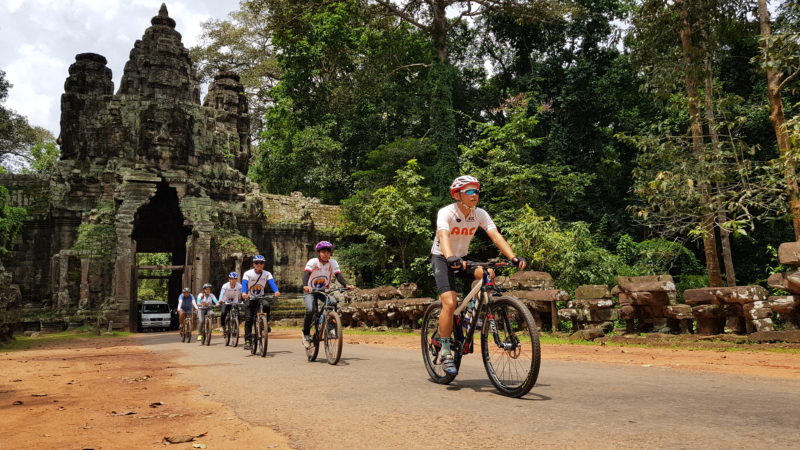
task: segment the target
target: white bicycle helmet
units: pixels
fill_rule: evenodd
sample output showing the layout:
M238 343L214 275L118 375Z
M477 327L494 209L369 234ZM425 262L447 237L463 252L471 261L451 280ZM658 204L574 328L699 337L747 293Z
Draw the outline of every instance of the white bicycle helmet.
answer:
M454 196L456 192L468 185L476 185L479 189L481 186L480 182L474 177L467 175L463 175L456 178L451 184L450 189L451 196Z

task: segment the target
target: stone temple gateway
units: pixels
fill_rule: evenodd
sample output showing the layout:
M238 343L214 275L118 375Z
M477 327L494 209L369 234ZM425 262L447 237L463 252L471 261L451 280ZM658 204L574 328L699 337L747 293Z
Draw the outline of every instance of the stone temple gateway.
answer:
M21 293L23 311L30 314L51 312L70 317L100 317L113 323L115 328L135 328L138 277L143 273L136 266L136 252L170 253L169 300L174 308L182 286L190 286L195 294L206 281L220 287L229 271L247 269L251 255L223 245L250 240L268 260L267 268L274 274L283 289L299 288L303 266L317 240L328 237L338 217L338 209L298 195L280 196L262 193L246 176L252 154L247 100L237 75L229 72L218 73L202 103L192 63L164 4L140 40L136 40L115 95L111 72L103 56L90 53L78 54L69 71L61 101L61 159L53 175L0 175L0 182L11 190L11 204L27 208L29 216L20 239L14 244L7 266Z

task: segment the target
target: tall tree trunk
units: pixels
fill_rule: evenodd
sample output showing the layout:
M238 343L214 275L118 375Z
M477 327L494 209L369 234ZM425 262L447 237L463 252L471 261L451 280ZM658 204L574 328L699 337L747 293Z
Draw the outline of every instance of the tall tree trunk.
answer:
M429 3L431 10L430 36L437 54L438 62L434 63L430 71L430 115L431 139L434 144L436 153L433 170L433 174L443 188L447 187L455 176L458 169L458 155L456 141L456 125L452 94L455 77L455 69L449 62L449 53L447 43L448 24L446 14L447 1L443 0L434 0Z
M771 110L770 119L775 133L779 151L784 160L784 174L787 193L789 197L792 222L796 240L800 241L800 191L797 180L796 165L790 154L790 146L788 136L784 126L786 120L784 114L781 92L781 73L773 67L767 67L765 71L767 76L767 94ZM768 39L771 35L771 29L770 18L766 0L758 0L760 30L765 58L769 58L769 44Z
M680 34L684 64L686 91L688 99L688 106L691 124L692 146L695 157L700 161L704 160L703 151L704 143L698 101L697 65L695 51L692 42L692 32L688 12L688 7L685 0L676 0L676 5L680 10L682 22ZM722 281L716 245L714 211L710 210L703 214L702 224L704 253L710 286L722 286ZM698 187L707 205L709 201L709 189L707 181L698 182Z
M713 82L711 62L707 46L704 46L704 55L705 68L704 72L705 86L705 117L709 132L712 144L712 148L715 155L720 155L720 144L714 108L713 93ZM717 205L717 225L720 231L721 246L727 286L736 286L736 279L732 256L732 252L730 240L730 232L722 226L727 220L727 215L722 205ZM718 191L720 190L720 181L716 179L715 183Z

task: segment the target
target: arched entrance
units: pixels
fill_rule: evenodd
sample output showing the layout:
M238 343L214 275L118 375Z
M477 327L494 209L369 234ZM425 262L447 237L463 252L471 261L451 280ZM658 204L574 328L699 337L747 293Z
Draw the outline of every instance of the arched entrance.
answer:
M187 239L191 232L189 227L184 226L184 218L181 211L176 189L171 187L166 183L162 182L157 184L155 194L148 203L139 208L134 217L132 234L131 271L130 329L135 331L138 318L137 306L139 269L152 270L153 267L138 267L136 253L165 253L170 254L171 264L163 268L171 271L168 280L167 298L161 300L167 301L173 310L177 307L177 299L182 289L187 249Z

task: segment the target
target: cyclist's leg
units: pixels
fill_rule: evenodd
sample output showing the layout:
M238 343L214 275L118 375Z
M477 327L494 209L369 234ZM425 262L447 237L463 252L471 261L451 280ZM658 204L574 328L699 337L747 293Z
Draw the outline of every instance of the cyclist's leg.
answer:
M179 309L179 321L178 323L179 329L182 327L185 319L185 314L186 314L183 309Z
M254 319L256 317L258 306L258 302L252 301L248 301L245 306L245 343L250 342L252 337L252 331Z
M207 310L202 308L201 308L199 309L198 310L198 317L199 315L198 324L198 340L201 340L204 334L204 323Z
M306 312L305 313L303 325L302 332L304 336L308 336L310 333L310 329L316 307L316 301L314 293L305 293L303 299Z
M222 304L221 307L221 316L220 323L223 329L225 328L226 321L228 313L230 306L229 304Z

